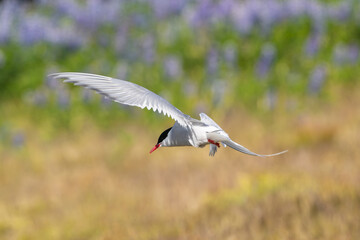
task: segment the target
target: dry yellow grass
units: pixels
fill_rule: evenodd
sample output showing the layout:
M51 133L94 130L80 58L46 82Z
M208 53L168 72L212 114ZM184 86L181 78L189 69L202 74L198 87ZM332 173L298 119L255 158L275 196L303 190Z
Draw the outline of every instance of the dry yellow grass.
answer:
M234 139L253 150L263 153L278 151L288 147L289 153L278 157L263 159L243 155L230 149L221 148L214 158L208 157L208 149L176 148L163 148L149 155L148 151L152 147L160 129L152 132L135 124L128 123L112 132L102 130L89 123L78 131L50 137L33 123L23 123L26 129L27 139L25 146L17 150L4 147L0 148L0 239L213 239L360 239L360 107L360 95L354 90L340 95L330 106L315 103L304 112L282 112L267 117L266 121L241 113L233 113L223 118L222 124ZM138 140L143 145L134 145Z

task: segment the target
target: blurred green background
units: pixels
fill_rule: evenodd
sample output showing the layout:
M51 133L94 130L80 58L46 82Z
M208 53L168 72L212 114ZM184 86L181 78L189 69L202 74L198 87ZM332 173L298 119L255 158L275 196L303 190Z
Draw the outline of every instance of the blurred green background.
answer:
M181 0L177 1L155 0L116 1L112 0L45 0L21 1L1 0L0 8L0 239L360 239L360 233L360 115L360 57L360 3L356 0L333 1L289 0ZM163 96L184 112L196 118L200 112L205 112L221 125L234 140L256 152L267 153L288 149L288 153L278 157L264 159L247 156L226 148L221 148L213 159L208 156L208 149L164 148L148 154L162 131L173 124L172 120L149 111L115 104L90 91L45 78L48 73L72 71L100 74L135 82Z

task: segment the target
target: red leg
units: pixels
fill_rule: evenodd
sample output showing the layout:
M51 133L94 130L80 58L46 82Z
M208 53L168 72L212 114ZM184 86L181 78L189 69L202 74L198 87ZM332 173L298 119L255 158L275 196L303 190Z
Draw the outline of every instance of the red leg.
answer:
M208 139L208 142L215 145L220 148L220 144L216 142L212 141L214 140Z

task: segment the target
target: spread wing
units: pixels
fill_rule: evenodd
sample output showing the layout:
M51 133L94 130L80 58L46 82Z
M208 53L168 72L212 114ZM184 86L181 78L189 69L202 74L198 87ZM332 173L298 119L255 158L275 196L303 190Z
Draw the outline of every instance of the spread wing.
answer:
M217 128L222 130L221 128L217 123L204 113L200 113L199 115L201 120L201 122L206 123L208 125L213 126Z
M186 126L191 118L183 113L163 98L145 88L134 83L109 77L94 74L70 72L64 72L62 73L56 73L48 75L48 78L61 79L65 79L64 82L74 83L74 85L82 86L94 90L116 102L127 105L150 109L156 112L157 111L172 118L182 126Z

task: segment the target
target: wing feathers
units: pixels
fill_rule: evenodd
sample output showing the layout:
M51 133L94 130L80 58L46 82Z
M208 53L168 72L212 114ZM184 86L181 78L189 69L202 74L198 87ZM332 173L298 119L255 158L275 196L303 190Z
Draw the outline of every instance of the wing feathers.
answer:
M157 111L176 120L180 125L185 126L188 124L190 117L184 114L178 109L169 103L168 101L154 93L136 84L122 80L94 74L70 72L65 72L63 73L55 73L48 76L49 78L60 79L64 79L64 82L71 83L78 86L82 86L93 90L111 99L116 102L127 105L150 109L156 112Z

